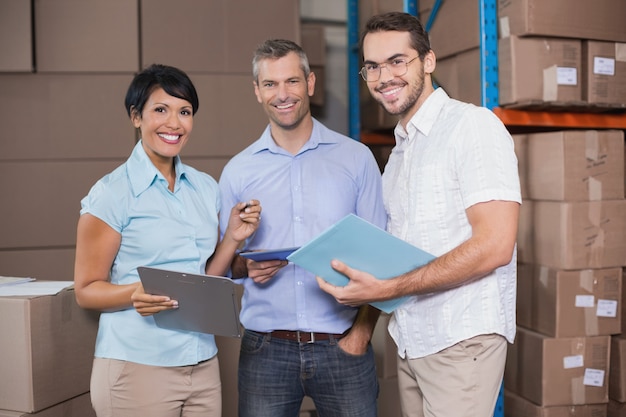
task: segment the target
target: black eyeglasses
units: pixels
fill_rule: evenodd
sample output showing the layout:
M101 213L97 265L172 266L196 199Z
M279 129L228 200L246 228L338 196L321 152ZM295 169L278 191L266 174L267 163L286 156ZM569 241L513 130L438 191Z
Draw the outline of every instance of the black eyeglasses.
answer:
M396 58L392 59L386 63L379 64L377 63L366 63L361 69L359 73L365 81L377 81L380 77L382 68L385 67L389 70L392 75L396 77L402 76L406 74L408 70L408 65L420 56L417 56L407 61L405 58Z

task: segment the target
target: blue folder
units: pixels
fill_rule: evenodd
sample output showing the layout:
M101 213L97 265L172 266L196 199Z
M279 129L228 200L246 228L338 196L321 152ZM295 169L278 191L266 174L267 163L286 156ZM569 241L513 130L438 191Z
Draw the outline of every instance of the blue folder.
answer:
M410 271L426 264L436 257L394 236L382 229L353 214L350 214L304 245L287 257L289 261L319 276L331 284L339 286L346 286L349 280L346 276L334 270L330 264L332 259L340 260L349 266L369 273L380 279L389 279ZM406 300L408 296L382 301L372 302L371 305L389 314Z

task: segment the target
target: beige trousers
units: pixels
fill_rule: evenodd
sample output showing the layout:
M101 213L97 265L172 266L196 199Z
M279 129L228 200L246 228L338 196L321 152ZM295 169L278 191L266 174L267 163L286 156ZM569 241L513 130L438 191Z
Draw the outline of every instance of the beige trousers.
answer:
M91 379L91 401L98 417L208 417L221 417L221 387L218 358L216 357L196 365L176 367L164 367L143 365L135 363L110 359L94 358Z
M492 417L494 412L503 377L508 342L501 335L489 334L475 337L458 343L435 354L416 359L403 359L398 356L398 382L403 417Z

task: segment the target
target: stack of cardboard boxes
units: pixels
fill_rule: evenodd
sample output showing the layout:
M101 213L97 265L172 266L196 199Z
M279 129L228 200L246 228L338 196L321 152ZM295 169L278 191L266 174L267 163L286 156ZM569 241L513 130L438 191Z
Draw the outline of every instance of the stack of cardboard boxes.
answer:
M0 207L0 218L5 219L0 236L0 274L10 276L31 276L41 279L67 280L72 278L76 224L82 199L96 180L123 162L131 152L137 138L123 106L126 90L136 72L154 62L180 67L189 74L198 89L200 105L194 120L194 131L183 155L184 161L218 178L224 165L231 157L258 137L267 124L267 119L254 94L251 67L252 53L257 44L268 37L282 37L301 42L299 7L293 0L239 1L112 0L87 2L72 0L0 0L0 123L5 126L0 144L0 192L7 197Z
M617 130L566 130L514 136L519 163L523 197L518 238L518 259L517 338L509 352L505 374L505 412L507 416L555 416L575 410L578 417L606 415L609 398L624 398L609 392L624 392L620 371L626 364L618 355L623 347L623 283L623 268L626 264L626 201L624 197L624 132Z
M626 15L626 3L607 0L600 0L595 2L558 0L549 2L538 0L498 0L499 45L500 106L527 108L532 107L578 109L626 109L626 31L621 16Z
M89 397L89 387L94 347L97 329L97 314L83 310L76 303L73 289L66 289L55 295L0 297L0 395L0 417L95 417Z

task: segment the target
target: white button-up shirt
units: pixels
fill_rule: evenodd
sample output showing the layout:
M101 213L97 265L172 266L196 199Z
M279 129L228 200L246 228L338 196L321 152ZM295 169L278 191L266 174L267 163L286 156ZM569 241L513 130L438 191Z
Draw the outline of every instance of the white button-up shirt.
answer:
M400 124L395 128L396 145L391 154L383 175L383 190L385 205L389 216L388 231L412 244L437 256L443 255L470 238L472 230L464 210L477 203L498 200L521 202L517 162L511 136L497 117L488 109L451 99L440 87L425 102L409 122L406 131ZM509 264L480 279L456 288L412 297L395 311L389 325L389 330L398 347L398 354L402 357L417 358L432 354L476 335L494 333L504 335L511 344L515 337L516 269L516 256Z

